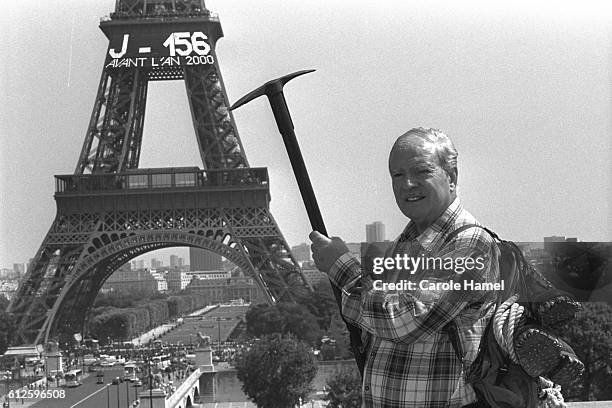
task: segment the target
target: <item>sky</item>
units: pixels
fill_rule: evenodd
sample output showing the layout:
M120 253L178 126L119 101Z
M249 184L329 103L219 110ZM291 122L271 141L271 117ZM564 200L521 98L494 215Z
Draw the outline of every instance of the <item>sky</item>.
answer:
M537 241L548 235L566 235L586 241L612 241L611 89L612 8L603 1L522 2L362 0L351 1L209 0L206 7L219 14L225 37L217 43L216 52L230 103L269 80L302 69L317 69L286 84L285 93L303 156L329 233L353 242L365 240L365 224L381 220L386 226L388 240L394 238L408 222L396 207L387 168L388 153L395 139L411 127L439 127L452 138L459 153L459 196L469 212L504 238L519 241ZM74 173L93 106L108 42L98 27L99 19L114 10L114 0L22 0L0 14L0 52L3 57L0 74L0 268L33 258L55 216L53 175ZM270 175L271 211L290 246L308 241L309 223L287 156L267 101L262 97L234 111L237 127L251 167L267 167ZM150 83L149 89L140 167L202 166L182 80Z

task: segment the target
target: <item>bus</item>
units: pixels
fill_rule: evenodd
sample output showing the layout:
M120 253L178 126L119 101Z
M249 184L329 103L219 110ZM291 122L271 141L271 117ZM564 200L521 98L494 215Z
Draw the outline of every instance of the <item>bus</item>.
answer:
M171 359L170 355L168 354L164 354L166 355L159 355L152 357L152 361L153 365L157 367L159 369L164 369L170 365Z
M79 368L74 370L68 371L68 372L64 374L65 386L68 387L77 387L81 385L82 384L81 379L82 381L82 372Z
M124 365L124 378L123 376L124 381L128 381L133 382L137 380L138 380L138 372L140 371L137 365L133 363L129 362Z
M84 354L82 358L83 365L87 366L94 365L98 360L99 359L95 358L93 354Z

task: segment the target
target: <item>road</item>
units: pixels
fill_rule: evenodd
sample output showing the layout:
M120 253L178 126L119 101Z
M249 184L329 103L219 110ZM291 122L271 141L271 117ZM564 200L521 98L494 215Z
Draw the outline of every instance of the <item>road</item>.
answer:
M111 384L112 378L123 376L123 369L119 367L104 369L105 375L105 384L96 384L96 377L94 373L84 380L81 386L73 388L59 388L66 391L66 397L61 399L47 399L39 401L30 407L36 408L125 408L130 407L133 402L137 397L137 393L143 389L134 387L131 383L127 382L116 385Z
M178 324L175 323L168 323L161 325L138 337L133 339L131 342L136 346L138 346L147 344L155 338L158 338L167 332L172 328Z

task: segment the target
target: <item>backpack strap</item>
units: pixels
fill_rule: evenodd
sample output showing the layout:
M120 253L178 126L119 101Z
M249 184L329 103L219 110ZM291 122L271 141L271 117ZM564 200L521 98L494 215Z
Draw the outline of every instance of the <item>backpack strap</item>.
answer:
M456 237L462 232L470 228L475 227L480 228L486 231L496 242L501 240L500 239L497 234L488 228L481 225L475 224L465 224L454 230L449 233L445 239L442 246L444 246L450 242L450 241Z
M454 320L452 320L444 326L442 330L444 332L447 334L450 340L456 356L460 361L463 367L464 365L464 360L465 356L463 350L460 340L457 326Z
M444 326L442 330L448 335L456 355L464 366L464 354L459 335L458 328L454 320L452 320ZM476 224L465 224L454 230L449 233L444 240L442 246L443 247L449 243L461 233L466 230L474 227L484 229L494 240L498 241L499 237L491 230L483 226Z

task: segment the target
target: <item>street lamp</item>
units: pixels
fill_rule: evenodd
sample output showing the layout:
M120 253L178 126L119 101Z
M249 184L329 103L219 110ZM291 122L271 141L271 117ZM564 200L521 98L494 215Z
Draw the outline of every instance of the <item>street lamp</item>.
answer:
M218 325L218 353L220 353L221 347L220 327L220 324L221 318L219 317L216 318Z
M151 370L149 365L149 394L150 408L153 408L152 399L152 387L153 375L151 374Z
M81 358L81 372L83 376L84 363L83 358L83 353L81 347L82 336L81 333L75 333L73 336L77 343L77 348L78 346L77 353L77 363L78 365L79 354Z
M121 381L117 380L117 408L120 408L120 397L119 393L120 389L120 382Z
M152 399L152 384L153 376L151 372L151 359L150 344L148 347L147 361L148 373L149 390L149 394L150 408L153 408Z
M4 380L5 390L5 401L3 404L3 408L10 408L10 399L8 395L9 392L8 387L8 376L5 376Z
M48 390L48 373L47 354L46 356L44 345L40 344L37 344L36 347L37 352L42 356L44 356L45 376L45 390Z

